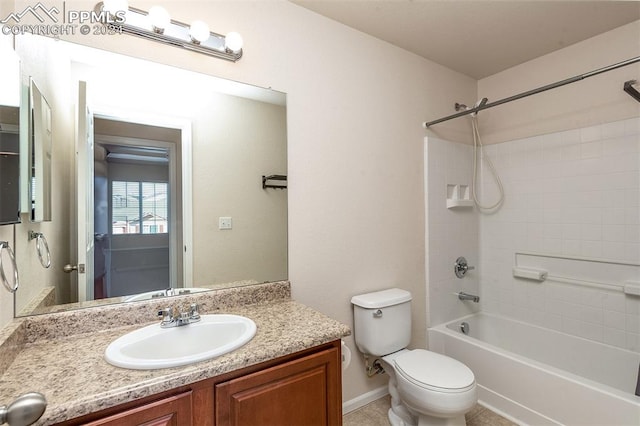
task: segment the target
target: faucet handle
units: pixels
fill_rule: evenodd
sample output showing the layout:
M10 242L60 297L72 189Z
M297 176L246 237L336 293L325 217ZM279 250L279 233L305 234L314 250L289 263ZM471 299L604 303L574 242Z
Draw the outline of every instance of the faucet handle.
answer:
M194 303L190 305L190 317L192 321L195 321L200 320L199 307L199 305L195 303Z
M463 278L469 270L472 270L476 268L473 266L469 266L466 259L463 257L458 257L454 265L454 272L457 278Z
M170 308L166 308L162 309L157 312L157 316L162 318L162 323L168 323L172 321L173 320L173 316L172 311Z

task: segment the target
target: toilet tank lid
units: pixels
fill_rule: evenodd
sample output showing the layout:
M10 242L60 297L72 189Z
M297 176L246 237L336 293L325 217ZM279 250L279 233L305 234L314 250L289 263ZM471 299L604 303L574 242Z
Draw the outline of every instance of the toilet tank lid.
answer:
M397 288L390 289L374 292L353 296L350 302L353 304L363 308L373 309L396 305L407 302L412 300L411 293L405 290Z

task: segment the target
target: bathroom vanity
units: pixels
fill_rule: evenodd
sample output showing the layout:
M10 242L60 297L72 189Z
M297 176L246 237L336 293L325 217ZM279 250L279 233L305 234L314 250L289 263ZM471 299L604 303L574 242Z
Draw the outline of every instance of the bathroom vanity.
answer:
M136 401L60 423L62 425L134 425L150 423L154 425L243 425L278 424L336 425L341 423L340 358L340 340L260 364L155 395Z
M104 307L97 310L68 312L18 319L0 333L0 359L11 362L0 363L0 401L10 401L23 393L34 391L44 393L49 406L37 425L135 425L142 424L165 425L199 425L298 424L341 424L341 381L340 338L350 333L348 327L290 299L289 282L280 282L176 297L169 302L156 300ZM117 337L155 321L156 309L169 303L181 307L195 302L200 305L202 313L229 313L249 317L256 323L257 331L253 339L235 351L209 360L180 367L151 370L132 370L115 367L104 361L104 349Z

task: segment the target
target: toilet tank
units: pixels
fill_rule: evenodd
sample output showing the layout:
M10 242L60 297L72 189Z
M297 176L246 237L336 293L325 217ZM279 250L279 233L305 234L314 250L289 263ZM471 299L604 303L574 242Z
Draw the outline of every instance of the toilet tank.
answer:
M363 294L352 297L351 302L354 306L354 327L355 341L358 348L362 353L377 356L383 356L400 350L408 346L411 338L411 294L407 291L396 288L381 291Z

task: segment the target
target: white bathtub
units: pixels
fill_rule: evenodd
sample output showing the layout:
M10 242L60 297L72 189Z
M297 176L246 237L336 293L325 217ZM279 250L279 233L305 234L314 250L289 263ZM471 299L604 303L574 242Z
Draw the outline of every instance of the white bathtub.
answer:
M429 349L450 356L463 362L473 370L479 387L479 402L520 424L541 425L551 424L608 426L621 425L640 426L640 397L634 395L640 360L640 353L622 349L495 315L484 313L479 313L428 329ZM469 334L465 335L459 330L462 322L469 323Z

